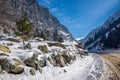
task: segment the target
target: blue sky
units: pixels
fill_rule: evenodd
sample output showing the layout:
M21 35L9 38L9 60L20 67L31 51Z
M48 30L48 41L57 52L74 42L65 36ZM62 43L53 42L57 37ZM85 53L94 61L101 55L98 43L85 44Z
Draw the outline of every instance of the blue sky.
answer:
M72 34L73 36L77 38L80 37L84 37L93 29L100 26L102 24L108 19L108 17L115 13L116 11L120 10L120 0L36 0L40 3L39 4L45 7L48 7L51 13L59 20L61 24L65 25Z

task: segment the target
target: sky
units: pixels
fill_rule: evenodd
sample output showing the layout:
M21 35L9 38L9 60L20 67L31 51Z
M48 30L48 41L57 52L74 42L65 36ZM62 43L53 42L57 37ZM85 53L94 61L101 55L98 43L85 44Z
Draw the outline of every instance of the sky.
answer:
M50 12L59 20L61 24L65 25L75 38L84 38L91 30L96 28L97 27L98 27L104 23L109 17L119 10L120 10L120 0L36 0L40 3L39 4L45 7L48 7Z

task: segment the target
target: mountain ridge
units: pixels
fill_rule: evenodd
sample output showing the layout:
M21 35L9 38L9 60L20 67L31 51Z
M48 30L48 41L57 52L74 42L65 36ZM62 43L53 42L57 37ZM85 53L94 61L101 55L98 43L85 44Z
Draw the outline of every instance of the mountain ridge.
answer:
M105 43L101 42L102 41L106 41L102 39L104 37L107 41L107 36L106 36L108 33L110 31L118 25L120 24L119 22L120 16L120 10L118 10L118 11L107 19L104 24L99 27L96 28L91 31L82 41L85 46L85 48L89 49L90 50L97 50L106 49ZM110 48L112 48L111 46Z
M73 40L73 37L66 27L59 22L56 17L53 16L50 12L48 8L44 7L39 4L38 4L37 0L1 0L0 3L0 13L2 16L0 18L1 19L0 22L3 23L9 27L12 27L13 30L15 27L15 21L19 19L27 13L30 20L34 25L35 26L34 31L37 30L41 32L41 31L45 31L44 32L46 35L48 30L49 31L51 35L49 37L50 40L53 40L53 34L55 30L56 29L60 31L62 31L70 35L66 36L59 32L59 34L63 39L68 40Z

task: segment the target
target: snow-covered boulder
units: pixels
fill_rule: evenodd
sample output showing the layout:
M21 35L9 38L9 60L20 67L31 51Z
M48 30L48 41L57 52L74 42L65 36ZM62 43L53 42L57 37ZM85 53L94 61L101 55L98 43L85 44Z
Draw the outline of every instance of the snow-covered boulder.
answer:
M23 72L24 70L23 66L22 68L21 66L25 63L23 63L19 60L16 59L14 62L14 60L9 58L10 57L5 57L5 56L2 58L0 58L0 64L3 70L4 70L9 73L19 74ZM18 64L18 62L19 62L19 63Z
M64 59L61 55L57 54L59 55L55 56L55 59L58 64L58 66L63 67L65 66L65 60Z
M21 41L21 40L13 38L9 38L6 40L10 41L20 43Z
M38 48L39 49L44 53L48 53L48 49L46 45L42 45L38 46Z
M10 49L6 46L0 44L0 51L2 51L6 53L10 53Z
M56 66L56 62L55 58L54 60L55 56L51 55L47 57L49 58L48 59L51 65L52 64L54 66Z
M31 49L32 49L32 48L30 43L29 42L26 46L26 48Z
M38 54L33 54L33 56L32 57L25 60L24 62L27 66L32 67L35 69L40 71L41 72L42 72L41 67L44 67L46 65L46 61L42 59L40 61L38 58Z
M35 75L36 71L34 68L31 68L29 71L31 75Z

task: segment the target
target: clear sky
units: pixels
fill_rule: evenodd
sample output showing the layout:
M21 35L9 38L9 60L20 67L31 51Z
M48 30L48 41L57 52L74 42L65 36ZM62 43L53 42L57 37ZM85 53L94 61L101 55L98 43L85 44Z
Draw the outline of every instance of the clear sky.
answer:
M45 7L48 7L51 13L56 17L57 17L61 24L65 25L75 38L82 37L84 37L93 29L100 26L102 24L108 19L108 17L115 13L116 11L120 10L120 0L36 0L40 3L39 4Z

